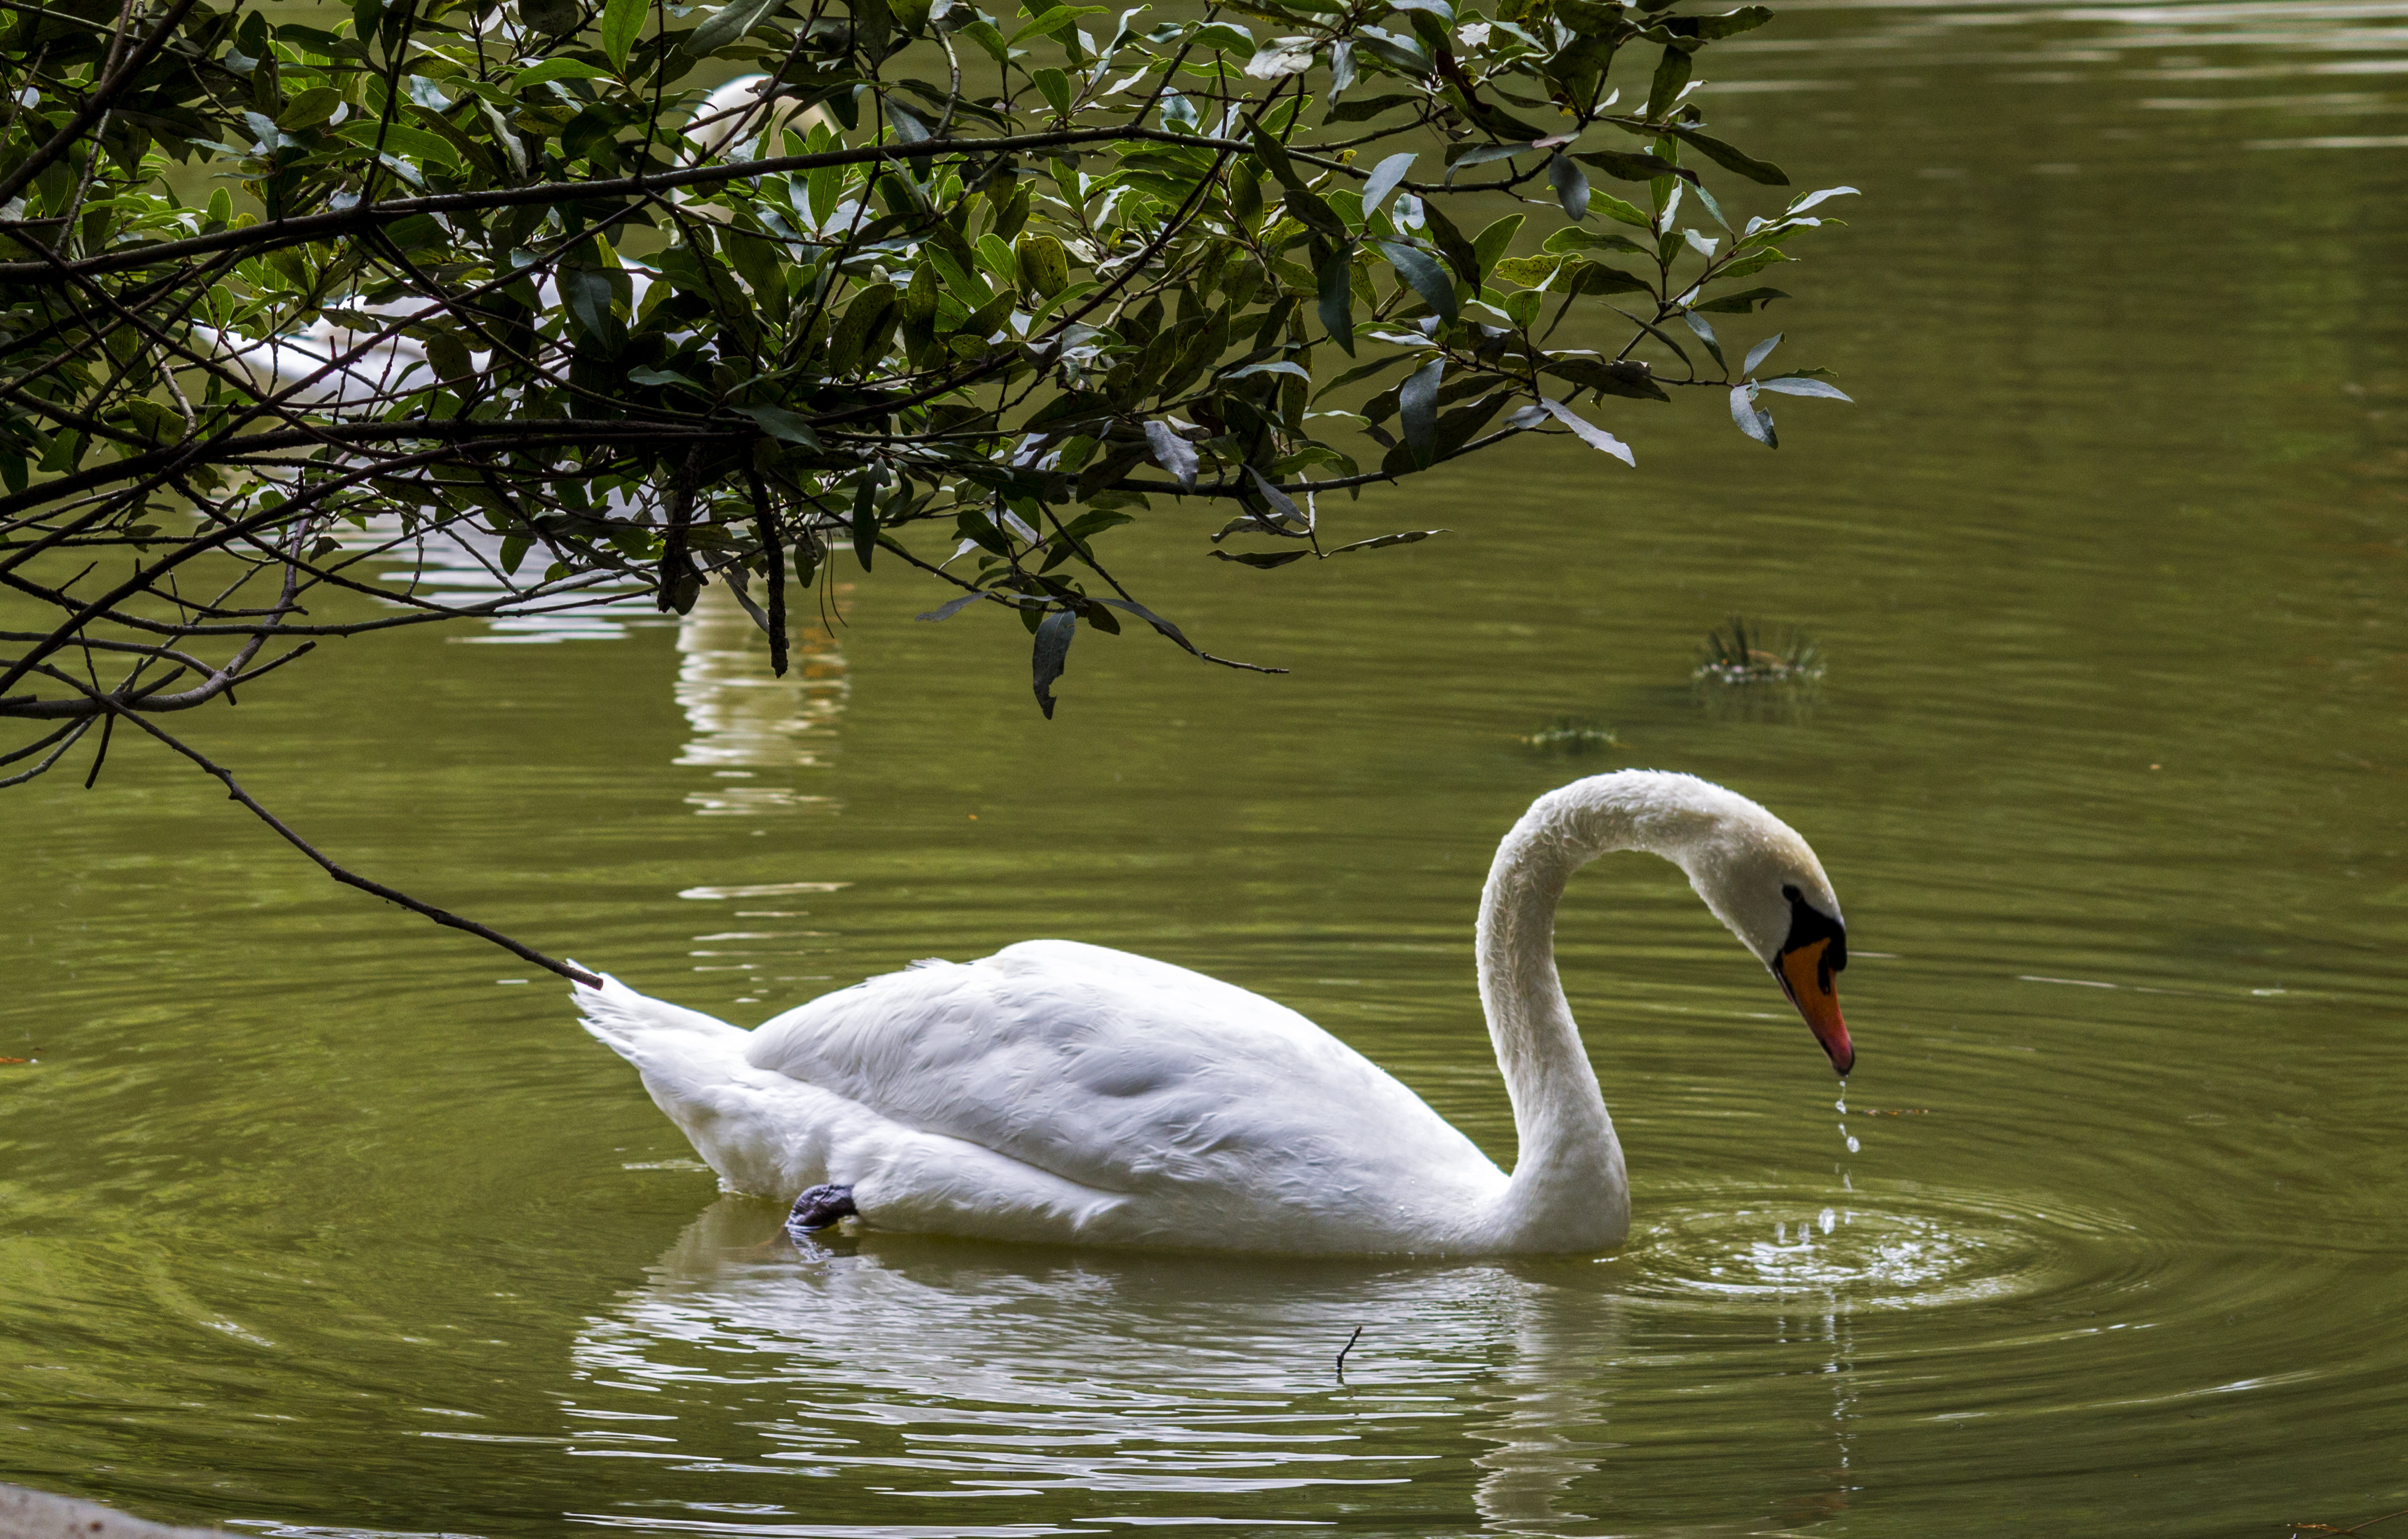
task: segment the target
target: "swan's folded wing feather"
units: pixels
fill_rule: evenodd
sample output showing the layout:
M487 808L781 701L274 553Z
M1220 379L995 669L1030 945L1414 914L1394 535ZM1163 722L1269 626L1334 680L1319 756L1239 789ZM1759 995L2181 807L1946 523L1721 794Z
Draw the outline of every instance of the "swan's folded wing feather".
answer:
M761 1026L746 1054L751 1062L835 1090L915 1129L963 1138L1101 1190L1242 1187L1259 1201L1287 1187L1323 1205L1356 1185L1394 1192L1413 1183L1493 1176L1496 1167L1411 1090L1297 1013L1252 992L1168 963L1074 942L1025 942L972 964L920 966L825 996Z

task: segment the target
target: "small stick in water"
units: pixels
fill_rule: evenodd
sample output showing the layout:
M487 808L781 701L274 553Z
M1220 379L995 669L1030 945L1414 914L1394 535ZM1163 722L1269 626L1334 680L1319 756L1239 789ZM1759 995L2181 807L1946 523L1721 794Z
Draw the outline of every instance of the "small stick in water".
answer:
M1364 1327L1358 1324L1354 1329L1348 1341L1337 1355L1336 1361L1336 1375L1340 1382L1343 1382L1343 1370L1345 1358L1362 1333Z

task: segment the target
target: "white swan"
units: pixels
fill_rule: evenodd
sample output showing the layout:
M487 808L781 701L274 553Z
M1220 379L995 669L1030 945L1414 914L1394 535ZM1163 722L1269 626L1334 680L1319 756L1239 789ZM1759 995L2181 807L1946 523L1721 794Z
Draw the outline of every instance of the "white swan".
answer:
M1540 798L1500 844L1483 897L1477 933L1479 988L1519 1134L1520 1157L1510 1177L1411 1090L1295 1011L1182 967L1059 939L1025 942L972 963L925 962L825 995L748 1032L639 994L612 979L576 991L587 1029L637 1065L649 1091L732 1190L796 1198L792 1227L818 1229L853 1213L872 1227L1025 1240L1327 1254L1576 1253L1612 1248L1627 1233L1624 1157L1553 964L1553 918L1575 869L1610 850L1648 850L1680 865L1709 907L1773 972L1843 1076L1854 1058L1831 981L1846 961L1842 914L1818 861L1801 837L1753 801L1690 776L1629 770L1580 780Z

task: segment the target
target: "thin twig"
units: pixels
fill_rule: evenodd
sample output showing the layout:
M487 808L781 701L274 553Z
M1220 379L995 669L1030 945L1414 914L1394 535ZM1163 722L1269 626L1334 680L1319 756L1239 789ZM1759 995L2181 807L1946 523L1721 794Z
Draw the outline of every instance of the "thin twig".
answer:
M600 988L601 976L550 957L491 928L415 899L389 886L359 876L337 864L297 834L239 786L230 773L184 743L134 713L117 712L225 785L230 798L241 804L334 879L408 909L444 926L460 930L503 948L529 962L590 988Z
M1346 1357L1361 1335L1365 1327L1359 1324L1354 1330L1347 1342L1337 1355L1336 1361L1336 1376L1340 1382L1343 1383L1343 1373Z

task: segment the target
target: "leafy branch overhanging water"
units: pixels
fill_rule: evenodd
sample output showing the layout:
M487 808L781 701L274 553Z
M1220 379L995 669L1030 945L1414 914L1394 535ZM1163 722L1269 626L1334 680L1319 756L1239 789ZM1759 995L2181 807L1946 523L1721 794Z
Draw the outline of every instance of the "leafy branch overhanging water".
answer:
M334 865L161 722L263 678L331 635L587 607L645 595L681 614L718 579L760 624L783 672L789 579L812 590L839 560L911 566L953 596L922 618L1008 609L1032 636L1032 689L1047 716L1075 633L1138 621L1201 660L1224 663L1113 577L1109 532L1197 499L1226 515L1211 553L1256 569L1406 544L1427 530L1325 543L1320 500L1546 434L1632 460L1599 411L1695 387L1721 392L1742 433L1772 446L1770 393L1845 398L1815 370L1764 374L1777 334L1733 360L1714 328L1787 296L1756 284L1842 188L1726 208L1735 188L1785 188L1782 170L1710 134L1694 71L1704 49L1771 19L1763 6L1690 16L1673 0L1500 0L1493 16L1436 0L1266 0L1177 20L1068 4L1006 20L955 0L738 0L714 10L630 0L359 0L332 30L245 0L76 0L12 12L0 35L0 577L45 620L0 634L0 787L36 778L87 745L94 781L121 719L200 765L333 875L566 973L566 965ZM392 567L435 542L489 567L494 595L448 604ZM186 163L230 166L241 187L188 203ZM1613 350L1554 345L1569 318L1575 338L1615 327Z

